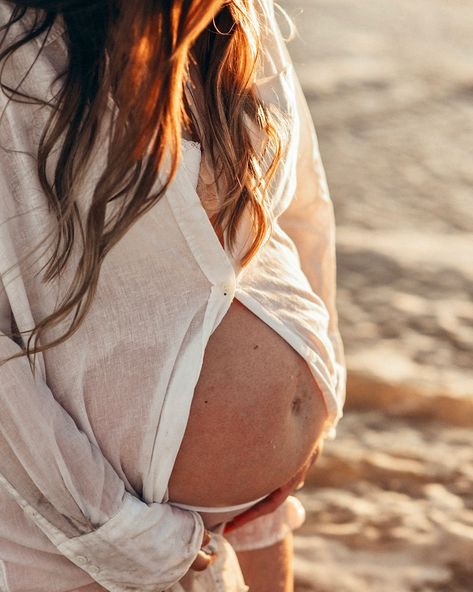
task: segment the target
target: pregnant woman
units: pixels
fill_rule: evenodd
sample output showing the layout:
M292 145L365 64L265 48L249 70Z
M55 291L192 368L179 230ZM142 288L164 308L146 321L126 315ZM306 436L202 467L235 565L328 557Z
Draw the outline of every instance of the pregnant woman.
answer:
M333 439L345 398L345 364L335 305L334 217L311 117L277 22L272 0L14 0L0 0L0 186L0 591L5 592L184 592L292 592L292 531L304 521L304 509L292 494L302 483L327 437Z

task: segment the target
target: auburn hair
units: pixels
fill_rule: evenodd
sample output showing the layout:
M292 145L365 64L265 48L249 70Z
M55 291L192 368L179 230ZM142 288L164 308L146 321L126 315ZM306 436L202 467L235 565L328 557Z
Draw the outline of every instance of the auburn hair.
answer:
M184 130L196 130L184 91L192 65L199 71L203 85L204 111L199 117L206 125L205 131L222 206L212 221L215 228L226 228L229 248L234 248L237 226L246 206L250 208L255 239L239 262L246 266L262 245L271 226L268 192L270 182L284 153L285 121L277 109L264 104L257 94L253 84L261 51L261 26L252 0L88 0L11 0L12 10L10 21L0 28L6 31L29 11L34 11L34 23L22 38L0 52L0 64L20 47L46 32L46 37L59 15L64 22L64 39L68 53L66 70L57 76L64 80L54 104L44 103L52 110L38 148L38 176L50 207L57 219L51 257L41 270L47 282L59 275L69 260L73 247L80 238L80 258L71 283L64 298L51 314L37 322L20 352L11 358L26 355L33 369L36 353L61 343L76 331L92 303L104 257L134 223L160 199L174 178L179 162L181 136ZM75 182L87 167L110 96L113 100L114 113L108 161L95 187L86 216L80 215L73 189ZM66 332L48 343L40 343L44 331L65 320L72 312L72 320ZM56 143L63 138L52 186L46 176L46 162ZM149 195L167 154L171 157L169 171L155 194ZM264 139L264 150L258 150L251 141L249 123L262 132ZM114 199L120 204L112 219L106 217L107 205ZM11 101L24 94L7 86L0 80L1 89L12 91Z

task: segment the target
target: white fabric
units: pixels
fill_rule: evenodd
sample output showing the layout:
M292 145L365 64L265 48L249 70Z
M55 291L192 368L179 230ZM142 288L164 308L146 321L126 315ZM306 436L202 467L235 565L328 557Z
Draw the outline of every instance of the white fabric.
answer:
M0 580L6 592L138 591L183 590L180 582L197 554L204 531L200 514L171 507L165 497L169 478L183 436L207 341L235 297L282 336L307 362L323 394L331 418L326 436L333 439L345 398L345 367L335 304L335 259L333 210L307 105L288 55L269 0L260 13L264 31L264 49L257 89L264 101L277 103L292 121L291 145L270 190L275 231L246 269L240 269L235 259L221 246L195 189L195 181L183 165L165 196L139 220L105 258L93 306L79 330L63 344L38 355L38 371L33 375L25 357L0 366ZM69 284L78 253L74 251L61 279L45 285L39 273L52 252L46 237L55 224L36 172L37 143L51 111L47 108L11 101L0 92L0 195L0 277L5 289L0 292L0 359L19 351L19 346L5 335L13 315L20 330L28 330L54 310ZM192 591L245 590L238 564L228 541L246 548L269 545L304 518L300 512L290 515L291 499L278 512L216 541L222 550L219 562L199 579ZM64 69L66 57L62 23L58 19L49 34L48 42L20 87L23 92L52 100L60 82L53 79ZM80 210L85 213L93 189L105 165L107 150L107 116L89 170L75 191ZM2 81L15 88L37 57L42 37L16 52L4 68ZM6 24L12 5L0 0L0 18ZM239 244L244 251L247 238L245 222L239 230ZM8 45L23 28L19 23L5 41ZM46 336L48 340L65 331L62 325ZM55 167L54 157L47 165L50 180ZM24 22L31 24L30 12Z
M284 539L289 532L298 528L304 523L306 516L305 510L299 499L293 496L289 496L286 501L277 508L273 513L262 516L227 534L226 537L236 551L244 551L267 547L272 545ZM263 537L261 533L265 533Z

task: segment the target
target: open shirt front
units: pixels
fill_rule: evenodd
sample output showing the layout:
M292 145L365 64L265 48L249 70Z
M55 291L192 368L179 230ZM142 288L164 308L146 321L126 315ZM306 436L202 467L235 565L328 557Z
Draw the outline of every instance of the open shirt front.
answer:
M244 270L219 241L183 163L163 198L135 223L104 260L95 301L83 324L69 340L37 356L39 368L34 377L25 357L0 366L0 589L12 592L90 592L104 588L113 592L177 589L199 550L204 529L200 515L166 504L167 485L184 432L207 341L235 298L268 324L306 360L322 393L330 416L326 436L333 439L345 398L345 366L335 304L336 273L333 211L310 114L274 14L271 0L255 0L255 9L262 20L264 49L256 86L264 101L276 103L292 121L290 147L270 188L274 232ZM27 331L52 312L72 277L66 269L61 280L45 285L37 274L51 253L40 248L26 261L24 256L49 233L54 223L36 173L37 144L50 112L43 107L10 101L1 93L1 143L0 276L4 289L0 293L0 359L16 353L20 347L3 333L10 331L12 316L20 330ZM61 19L54 23L42 52L20 88L25 93L53 99L55 76L64 69L67 55ZM233 548L265 545L298 519L290 499L280 510L231 534ZM245 590L229 541L217 536L221 560L193 588L208 590ZM43 36L20 48L7 63L2 79L14 88L36 58ZM107 137L105 124L87 175L76 189L84 211L105 162ZM8 22L12 5L0 0L1 22ZM244 250L248 237L242 222L237 241ZM25 33L21 23L10 33ZM50 176L56 166L52 158L48 165ZM32 17L28 11L23 20L29 26Z

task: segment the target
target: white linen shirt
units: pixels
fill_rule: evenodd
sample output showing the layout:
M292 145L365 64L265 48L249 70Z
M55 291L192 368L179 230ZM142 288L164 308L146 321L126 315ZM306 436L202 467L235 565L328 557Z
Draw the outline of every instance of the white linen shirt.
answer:
M0 590L6 592L137 591L184 590L180 583L199 550L204 529L200 515L167 504L167 484L184 434L208 339L236 298L272 328L306 360L323 394L330 418L326 436L332 439L344 405L346 373L335 304L336 273L333 211L310 114L274 14L271 0L254 0L263 28L263 52L256 87L263 101L276 103L293 123L289 151L270 187L274 231L249 265L241 270L236 257L247 245L248 218L241 223L235 257L221 245L197 193L194 181L181 162L175 179L160 201L136 222L105 258L92 308L77 332L67 341L38 355L38 371L33 375L25 357L0 366ZM13 318L21 331L27 331L53 311L68 285L78 252L72 251L71 264L58 280L45 284L39 273L52 251L44 239L55 224L35 170L37 148L50 108L10 101L0 92L0 280L0 359L19 352L19 345L7 336ZM233 550L268 545L301 519L301 509L293 497L276 511L227 536L214 535L220 559L185 590L246 590ZM59 17L50 30L17 51L4 68L2 80L14 88L26 73L20 91L52 100L59 81L54 79L67 63L63 21ZM108 117L86 176L75 187L80 208L85 212L96 181L105 165ZM6 45L31 25L34 14L29 12L8 34ZM1 25L7 23L13 5L0 0ZM47 334L48 340L64 332L64 324ZM48 174L51 179L56 160L48 161ZM25 258L35 245L34 257Z

